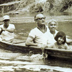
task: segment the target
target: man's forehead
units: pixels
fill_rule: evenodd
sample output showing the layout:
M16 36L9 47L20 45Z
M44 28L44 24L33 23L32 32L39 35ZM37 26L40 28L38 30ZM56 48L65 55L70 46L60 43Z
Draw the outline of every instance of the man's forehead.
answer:
M45 16L42 14L38 14L37 13L36 18L41 18Z

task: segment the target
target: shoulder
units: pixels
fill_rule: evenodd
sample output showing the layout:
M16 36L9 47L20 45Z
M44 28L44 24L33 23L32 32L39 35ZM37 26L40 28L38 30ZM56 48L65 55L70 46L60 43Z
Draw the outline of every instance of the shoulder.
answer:
M55 30L56 35L59 31L57 30Z
M47 31L50 35L50 31L47 25L46 24Z
M13 24L9 24L10 29L11 28L15 28L15 25Z
M36 27L31 30L37 30L39 28Z
M34 38L36 34L36 30L38 29L35 28L31 30L29 34L30 37Z
M37 27L35 28L34 28L29 32L34 32L38 31Z
M0 27L2 28L4 25L5 24L1 24Z
M56 36L59 31L55 30L54 38Z
M11 26L16 26L13 24L8 24Z
M48 26L46 24L46 28L49 30Z

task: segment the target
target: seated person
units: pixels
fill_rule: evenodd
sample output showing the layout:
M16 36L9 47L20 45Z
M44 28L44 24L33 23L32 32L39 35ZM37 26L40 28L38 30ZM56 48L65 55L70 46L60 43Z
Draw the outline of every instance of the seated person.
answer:
M51 19L48 23L49 32L48 37L48 46L49 46L55 43L56 42L54 38L58 32L57 30L58 24L58 23L55 19Z
M47 39L49 30L47 26L45 24L45 16L42 14L38 14L34 17L36 18L34 19L37 24L37 27L31 30L28 37L26 41L26 45L29 46L37 46L43 48L47 45Z
M6 41L10 40L14 38L14 32L15 28L14 24L10 24L10 17L8 15L4 15L6 16L3 16L3 20L4 24L0 25L0 35L1 33L0 37L1 39Z
M45 16L42 14L37 14L34 19L37 25L37 27L36 27L30 31L29 35L26 41L26 45L29 46L36 46L41 48L42 50L42 54L45 59L46 54L44 53L44 49L45 49L48 43L48 38L49 30L47 26L46 25L45 20Z
M51 46L51 48L55 48L62 49L69 49L69 47L66 42L66 36L64 32L60 31L59 31L55 37L56 43L55 41L54 45Z

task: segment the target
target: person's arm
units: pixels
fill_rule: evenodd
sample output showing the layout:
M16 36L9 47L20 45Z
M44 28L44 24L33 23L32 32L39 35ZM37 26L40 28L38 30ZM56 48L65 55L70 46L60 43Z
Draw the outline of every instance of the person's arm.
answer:
M34 43L35 35L36 37L35 29L32 29L30 32L28 37L26 41L26 46L37 46L37 43Z
M69 38L69 36L66 36L66 43L68 44L72 43L72 39Z
M34 38L30 36L29 36L26 41L25 45L28 46L35 46L41 48L45 48L47 46L45 44L39 43L34 43L33 40Z
M72 39L70 39L66 38L66 42L68 43L72 43Z
M70 50L70 48L66 42L65 45L65 49Z
M38 46L36 45L38 44L33 42L33 37L30 37L30 35L27 39L25 44L28 46Z

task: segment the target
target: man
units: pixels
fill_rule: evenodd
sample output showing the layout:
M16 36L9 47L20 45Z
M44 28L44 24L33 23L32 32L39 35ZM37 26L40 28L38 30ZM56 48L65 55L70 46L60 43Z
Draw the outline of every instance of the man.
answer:
M14 38L14 34L15 26L12 24L10 24L10 19L9 15L5 15L4 17L3 15L3 20L4 24L0 25L0 32L1 36L0 34L1 39L6 41L10 40Z
M45 16L42 14L37 14L34 19L37 25L37 27L31 30L28 37L26 41L26 45L29 46L35 46L42 47L42 48L46 47L48 41L47 37L48 39L48 34L49 30L47 26L45 24Z

